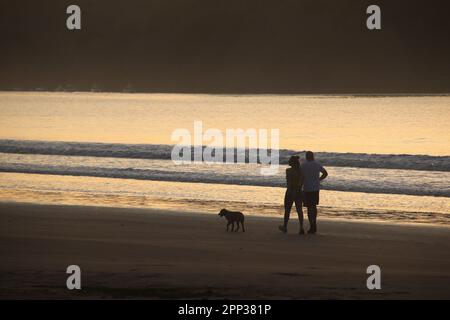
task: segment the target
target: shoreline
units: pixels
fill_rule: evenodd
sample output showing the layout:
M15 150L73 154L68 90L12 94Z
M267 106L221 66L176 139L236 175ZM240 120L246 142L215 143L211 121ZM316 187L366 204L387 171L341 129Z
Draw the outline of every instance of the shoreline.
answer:
M21 206L58 208L63 209L68 207L80 210L86 209L89 210L93 209L102 211L106 209L110 209L114 211L119 210L127 210L133 213L156 215L186 216L196 216L205 218L217 215L219 213L202 211L197 208L193 210L191 209L185 209L181 211L177 208L140 207L124 206L90 205L86 204L46 203L24 202L10 200L0 200L0 209L3 206ZM374 210L364 209L344 209L318 205L318 217L321 221L343 223L369 225L381 225L390 226L411 227L415 228L428 227L446 229L450 230L450 225L442 223L422 222L407 222L400 220L386 220L373 218L369 219L365 218L350 218L323 216L323 214L329 215L333 211L354 212L362 212L369 213ZM255 220L271 220L275 223L282 223L283 218L283 214L246 214L246 217L250 217ZM290 217L290 221L298 222L297 214L295 211L295 206L293 206ZM391 210L392 212L413 214L422 212ZM303 207L303 213L306 226L308 222L306 207Z
M0 299L113 299L118 298L173 299L184 298L191 299L390 299L450 299L450 233L446 226L416 225L404 225L354 221L319 220L319 234L314 236L298 236L296 215L292 215L287 236L276 230L281 218L246 216L246 233L225 232L225 221L212 214L152 209L0 203L0 253L2 257ZM67 265L78 264L82 271L82 290L76 292L67 290L65 286ZM366 267L373 264L380 265L382 272L382 290L371 291L366 288Z
M187 200L169 201L165 202L161 199L158 200L161 207L155 206L150 207L126 205L110 205L103 203L99 204L91 204L84 202L77 203L65 202L54 203L48 202L20 201L12 199L0 199L0 205L12 205L35 206L65 207L88 208L96 208L100 209L105 208L127 210L139 212L145 212L149 214L157 214L163 212L163 214L213 216L217 215L221 207L221 202L210 201L210 204L216 205L217 211L207 211L203 200L198 203ZM403 226L414 226L419 227L426 226L446 228L450 229L450 224L443 222L413 221L415 220L380 218L379 216L384 214L413 215L424 215L423 211L413 211L393 209L381 209L359 208L354 209L329 206L323 205L319 205L319 218L323 221L386 225ZM279 205L279 213L268 212L262 213L254 213L258 207L249 206L247 210L243 210L244 214L253 218L270 219L278 221L282 221L284 215L283 210L281 205ZM297 215L294 205L291 211L291 220L298 221ZM234 204L229 202L229 209L240 211L242 210ZM304 220L307 221L307 209L303 206L303 212ZM441 215L446 215L445 213L437 212L431 212L428 214ZM367 218L372 213L376 215L375 217ZM359 212L366 217L358 217ZM194 203L194 208L188 208ZM275 206L268 206L269 209ZM249 214L249 210L254 211Z

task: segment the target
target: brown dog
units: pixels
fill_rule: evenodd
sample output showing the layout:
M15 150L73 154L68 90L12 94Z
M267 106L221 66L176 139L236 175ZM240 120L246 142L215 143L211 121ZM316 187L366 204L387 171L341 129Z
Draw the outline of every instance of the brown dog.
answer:
M219 214L220 217L226 216L224 217L228 220L227 227L227 231L229 231L229 227L231 224L231 231L233 231L237 232L239 229L239 223L240 223L242 227L242 231L245 232L244 224L244 220L245 218L243 213L230 211L226 209L222 209ZM235 231L234 229L234 225L236 221L237 225L237 227Z

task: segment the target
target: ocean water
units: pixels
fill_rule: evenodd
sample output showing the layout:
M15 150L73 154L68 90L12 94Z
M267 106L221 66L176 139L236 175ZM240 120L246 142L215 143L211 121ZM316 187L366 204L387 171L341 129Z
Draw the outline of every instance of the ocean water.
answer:
M322 183L321 214L333 218L450 224L450 97L369 97L331 96L277 96L267 95L245 96L164 94L76 93L34 93L0 92L0 201L171 208L193 211L217 212L221 207L246 209L249 214L282 215L284 176L287 160L292 153L303 155L303 150L312 150L331 175ZM193 121L202 121L204 128L231 129L280 129L280 167L276 175L264 176L260 174L261 164L244 163L229 164L196 162L176 166L170 159L173 143L170 136L174 130L182 128L193 130Z

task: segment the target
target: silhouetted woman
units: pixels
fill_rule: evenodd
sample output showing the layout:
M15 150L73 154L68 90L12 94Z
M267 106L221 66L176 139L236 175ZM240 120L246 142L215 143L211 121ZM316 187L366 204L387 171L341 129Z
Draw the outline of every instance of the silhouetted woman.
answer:
M284 217L284 224L279 226L280 231L286 234L291 209L294 202L298 216L300 225L300 229L299 233L304 235L303 223L302 200L302 192L303 176L298 156L291 156L288 163L290 167L286 169L286 177L287 189L285 194L284 203L285 212Z

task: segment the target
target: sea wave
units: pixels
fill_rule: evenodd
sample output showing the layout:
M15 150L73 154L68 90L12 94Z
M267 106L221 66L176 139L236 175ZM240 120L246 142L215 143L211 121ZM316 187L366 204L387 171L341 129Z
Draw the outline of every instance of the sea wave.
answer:
M125 159L69 156L4 154L0 155L0 172L7 172L50 175L77 176L142 180L185 182L276 187L285 187L284 166L279 169L277 174L269 176L264 176L260 174L261 165L240 164L228 165L195 163L177 166L168 160ZM423 196L450 197L450 186L446 183L450 177L450 173L444 172L358 168L332 167L327 167L330 177L322 183L322 188L328 190L351 192L415 195Z
M42 141L20 140L0 140L0 153L53 155L78 156L143 159L171 159L172 145L101 143L75 142ZM407 154L377 154L353 153L316 152L316 156L322 164L327 166L365 168L395 169L412 170L435 171L450 171L450 156L411 155ZM279 149L279 159L281 164L286 164L291 155L296 154L303 156L305 151L284 149ZM249 149L244 150L240 149L223 149L224 160L228 152L232 152L236 154L241 151L245 156L245 162L249 162ZM236 156L234 162L241 162Z

